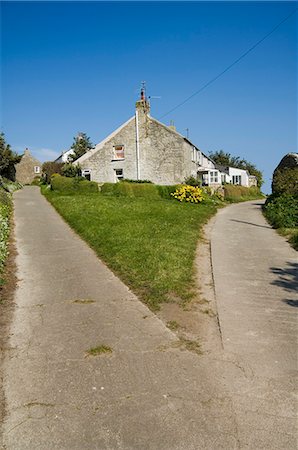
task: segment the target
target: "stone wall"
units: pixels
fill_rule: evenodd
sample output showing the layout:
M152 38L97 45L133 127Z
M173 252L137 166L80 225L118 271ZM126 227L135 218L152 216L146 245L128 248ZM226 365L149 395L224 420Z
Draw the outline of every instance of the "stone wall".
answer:
M16 170L16 180L22 184L31 184L35 177L41 176L41 163L31 155L28 149L26 149L22 158L20 162L15 166ZM39 174L35 172L35 167L40 169L39 170Z

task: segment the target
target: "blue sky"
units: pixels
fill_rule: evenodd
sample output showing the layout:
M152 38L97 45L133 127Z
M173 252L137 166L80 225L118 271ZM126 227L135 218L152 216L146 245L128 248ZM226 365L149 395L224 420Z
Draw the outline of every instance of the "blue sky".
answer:
M94 144L99 142L134 113L134 104L137 99L141 81L146 80L148 95L162 97L151 101L151 114L158 119L223 70L265 35L298 6L295 2L36 2L10 2L1 2L1 130L5 133L7 142L20 154L27 146L40 161L50 160L69 147L78 131L86 132ZM284 154L297 150L297 12L252 52L205 90L161 120L168 124L172 119L180 133L185 134L188 127L190 139L205 153L220 149L253 162L265 173L265 192L269 192L272 172Z

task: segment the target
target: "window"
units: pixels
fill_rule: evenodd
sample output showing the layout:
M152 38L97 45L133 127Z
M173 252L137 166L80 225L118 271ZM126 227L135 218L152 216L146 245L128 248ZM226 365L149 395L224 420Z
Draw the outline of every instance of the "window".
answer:
M83 169L82 172L82 176L86 178L87 180L91 181L91 170L89 169Z
M218 171L210 171L210 184L218 183L219 182L218 179Z
M116 145L112 148L114 148L114 152L113 159L117 160L122 159L124 159L124 145Z
M34 166L34 172L35 174L39 174L40 172L40 167L38 166Z
M235 185L241 185L241 175L233 175L232 178L232 183Z
M197 160L200 165L202 165L202 155L200 151L198 151L197 154Z
M192 149L192 161L195 162L196 162L196 149L194 146Z
M117 181L122 180L124 177L123 173L123 169L115 169L116 182Z

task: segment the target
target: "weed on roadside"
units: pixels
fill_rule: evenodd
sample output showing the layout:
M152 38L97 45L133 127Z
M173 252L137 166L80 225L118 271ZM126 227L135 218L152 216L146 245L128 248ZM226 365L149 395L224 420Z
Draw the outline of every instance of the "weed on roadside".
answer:
M77 304L88 304L95 303L95 301L91 299L77 299L73 301L72 302L72 303Z
M113 351L111 347L104 345L98 345L100 346L93 347L86 351L86 356L97 356L112 353L112 351Z
M167 326L170 330L175 331L180 328L180 326L178 322L174 320L167 322Z

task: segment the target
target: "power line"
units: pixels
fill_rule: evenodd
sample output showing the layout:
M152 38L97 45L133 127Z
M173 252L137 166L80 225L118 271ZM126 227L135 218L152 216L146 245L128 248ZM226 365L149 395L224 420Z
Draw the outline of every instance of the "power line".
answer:
M298 9L297 7L296 9L279 23L269 32L261 39L255 44L251 47L237 59L232 63L216 76L209 81L198 90L188 97L183 101L174 107L166 113L159 118L160 119L161 119L169 114L178 108L183 105L195 96L197 95L218 79L252 51L266 39L272 34L285 22L293 15L295 14Z

